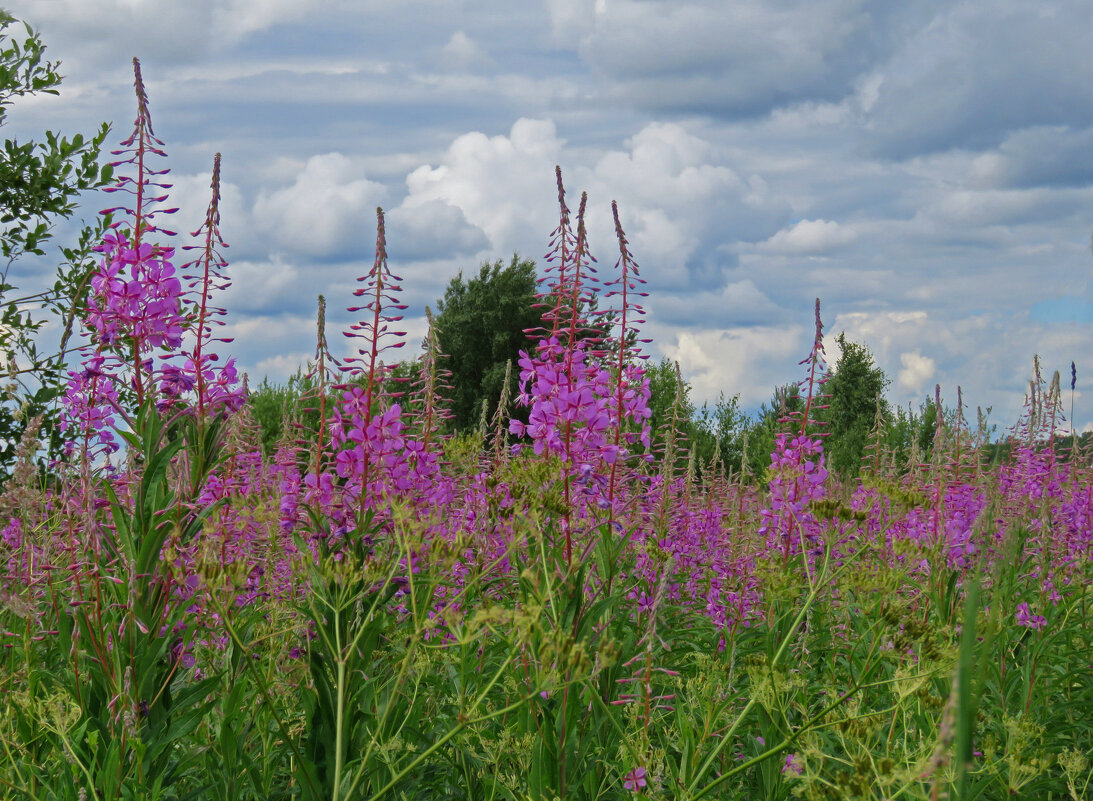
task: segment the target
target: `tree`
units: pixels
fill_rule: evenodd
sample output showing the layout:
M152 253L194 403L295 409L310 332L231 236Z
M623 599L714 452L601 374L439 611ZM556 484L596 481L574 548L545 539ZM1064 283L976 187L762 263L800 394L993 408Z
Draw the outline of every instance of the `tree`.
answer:
M744 432L747 420L739 405L739 395L727 397L722 392L717 401L711 406L705 402L693 417L693 440L697 463L700 470L707 469L714 457L718 459L720 470L727 474L731 471L738 474L742 468Z
M857 476L863 455L876 419L878 398L883 419L889 419L890 414L884 393L890 382L883 370L875 364L872 354L865 346L847 340L844 332L837 337L841 354L825 385L825 393L830 396L826 409L820 412L820 417L827 423L825 447L828 457L828 466L844 476Z
M514 254L508 267L500 261L483 263L477 275L465 281L462 273L451 280L442 299L438 301L436 323L441 351L448 356L445 367L451 374L450 407L453 417L452 423L457 430L467 430L477 425L484 400L489 415L493 414L500 396L508 361L513 361L512 380L515 389L519 351L531 347L526 331L540 325L541 314L536 305L536 267L534 262Z
M663 357L659 363L648 364L645 369L645 376L650 382L650 397L648 406L652 414L650 421L655 443L661 440L661 430L669 421L677 393L681 389L682 408L678 410L680 419L687 420L693 416L695 409L690 397L691 389L689 383L684 380L680 389L674 361Z
M0 480L10 470L18 442L27 424L41 414L44 418L41 434L51 452L56 453L61 445L51 402L61 393L66 343L85 304L89 275L95 264L92 249L104 231L105 220L83 231L76 246L61 249L64 257L52 286L38 292L18 295L17 287L9 283L10 267L22 256L45 256L44 247L58 222L73 216L80 193L106 185L111 179L112 167L98 165L101 148L109 129L105 122L95 136L88 138L78 134L69 139L47 130L42 142L6 139L0 152L0 280L0 350L4 363L1 367L8 378L6 395L0 397ZM24 36L20 38L8 33L16 19L0 9L0 126L6 125L8 108L19 98L39 94L57 94L62 79L56 63L44 60L45 47L30 25L23 24ZM34 337L46 321L38 314L45 309L61 319L61 342L56 352L40 354Z

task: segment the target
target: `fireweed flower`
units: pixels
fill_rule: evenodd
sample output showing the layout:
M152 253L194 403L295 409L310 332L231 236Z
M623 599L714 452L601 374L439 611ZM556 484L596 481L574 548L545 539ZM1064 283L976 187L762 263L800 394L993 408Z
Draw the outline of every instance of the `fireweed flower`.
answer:
M92 300L87 319L88 326L102 342L112 344L121 336L128 336L142 345L170 350L179 347L187 323L181 309L182 285L170 260L173 256L173 249L154 246L146 242L132 244L124 233L115 232L106 236L96 250L103 254L98 270L91 282Z
M535 455L555 454L570 464L578 475L605 464L610 465L627 455L627 449L610 441L608 435L614 425L628 419L642 425L641 442L648 441L648 384L637 370L631 375L638 386L627 392L621 409L617 408L614 381L609 371L592 358L582 340L566 349L555 336L538 342L534 355L521 351L520 393L516 403L529 407L529 422L525 424L518 420L510 420L509 429L512 434L531 438Z
M783 432L777 436L771 466L772 477L769 483L769 508L759 511L764 522L758 532L766 535L768 546L772 549L780 547L786 559L798 546L802 537L809 545L817 546L822 538L821 527L809 509L812 503L825 498L828 473L825 464L822 440L805 435L793 437Z
M1047 625L1046 618L1040 615L1035 615L1031 613L1028 603L1022 601L1017 607L1015 615L1016 621L1019 625L1036 630L1039 630Z
M118 395L112 378L102 373L102 356L94 356L85 363L85 369L79 372L70 371L63 401L63 408L59 427L71 444L83 436L94 441L108 452L116 452L119 448L112 431L116 423L112 410L118 408Z
M96 386L112 374L118 379L127 370L127 378L142 401L148 388L158 385L157 406L164 409L196 389L199 405L237 411L245 400L233 359L218 369L212 365L218 357L202 349L211 336L210 317L225 312L208 304L210 290L229 285L221 270L227 265L215 248L225 245L219 235L219 153L215 159L212 184L213 196L206 219L204 257L177 270L173 262L175 249L149 241L152 234L175 235L153 224L153 217L178 211L161 207L168 195L152 196L170 185L162 182L167 170L151 170L148 155L165 156L162 142L154 136L139 63L133 59L138 112L133 133L114 154L126 157L111 166L131 165L137 175L119 174L116 184L106 191L134 195L136 206L107 209L104 213L120 212L132 220L128 231L115 221L95 249L102 257L91 279L85 331L93 338L83 351L91 354L83 365L98 372L90 381L72 382L72 395L87 389L88 402L103 403ZM196 334L197 344L191 352L179 352L186 332ZM87 416L86 407L76 398L73 414ZM184 269L198 265L204 268L199 275L185 275ZM182 279L188 279L192 298L187 298ZM187 356L181 367L168 361ZM161 357L158 370L153 355Z
M634 792L647 786L646 771L645 767L637 767L630 771L625 777L623 783L624 789Z

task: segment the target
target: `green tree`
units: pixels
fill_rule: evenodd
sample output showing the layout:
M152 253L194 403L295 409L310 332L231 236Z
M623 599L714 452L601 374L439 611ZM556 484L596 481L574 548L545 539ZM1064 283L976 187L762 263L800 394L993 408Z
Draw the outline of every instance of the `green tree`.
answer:
M514 254L507 267L500 261L482 264L477 275L465 281L462 273L452 279L437 306L436 324L441 351L448 356L443 366L450 372L450 410L453 416L452 423L457 430L469 430L477 424L484 400L491 416L500 397L508 360L513 360L513 387L518 373L515 363L521 349L528 349L530 345L526 331L540 324L541 314L536 305L536 264Z
M696 462L700 472L707 469L716 455L722 472L727 475L730 471L737 473L741 470L744 432L747 421L739 406L739 394L728 398L722 393L713 405L706 403L692 417L694 447Z
M882 369L875 364L872 354L865 346L849 341L843 332L836 338L842 352L825 385L825 393L830 396L826 408L818 416L827 423L828 436L825 443L829 467L844 476L856 476L859 471L863 454L876 419L878 399L881 405L881 415L886 421L891 415L883 395L890 382Z
M649 380L650 390L649 408L652 414L650 423L655 441L659 442L661 438L661 430L670 420L672 408L677 394L678 383L675 362L667 358L662 358L659 363L648 364L645 369L645 377ZM680 419L691 419L695 411L694 405L690 398L691 386L684 380L682 388L682 407L679 411Z
M100 151L109 127L104 123L97 134L89 138L79 134L67 138L46 130L43 141L6 139L0 152L0 288L0 351L7 380L0 401L0 480L9 472L18 442L28 422L38 415L45 417L41 435L55 454L61 444L52 401L61 393L66 345L86 300L89 276L94 265L92 249L104 230L105 221L84 230L75 246L60 249L64 258L51 287L24 295L8 280L14 262L23 256L41 257L57 223L74 215L80 193L103 186L111 179L111 167L99 165ZM31 27L23 23L21 36L10 30L17 21L8 12L0 10L0 126L6 125L8 108L19 98L39 94L57 94L62 78L57 63L44 60L45 47ZM59 318L62 334L58 350L40 354L35 336L45 323L43 310Z

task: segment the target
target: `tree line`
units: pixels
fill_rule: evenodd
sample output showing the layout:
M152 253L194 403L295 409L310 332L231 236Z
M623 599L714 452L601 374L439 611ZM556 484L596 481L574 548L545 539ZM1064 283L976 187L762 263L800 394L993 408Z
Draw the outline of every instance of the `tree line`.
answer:
M446 377L439 390L448 411L447 429L451 434L470 435L485 428L494 417L501 397L516 397L519 353L532 345L527 333L540 325L543 301L538 297L536 263L514 254L507 264L501 260L482 263L475 274L454 276L437 304L433 323ZM651 393L653 449L664 450L667 436L676 436L691 467L699 475L714 468L726 476L741 476L762 482L776 438L787 416L800 409L801 401L796 383L775 388L771 399L750 416L741 407L739 395L721 395L715 402L696 403L692 387L669 359L646 364ZM926 399L917 410L893 407L884 396L890 381L867 347L839 334L840 355L824 377L824 400L813 414L825 439L828 467L844 477L856 477L870 449L883 451L888 462L906 466L912 458L928 459L936 430L937 410L933 399ZM308 428L306 397L313 388L302 372L281 385L265 381L252 391L252 409L261 427L265 447L272 448L283 434L282 419L294 416ZM416 377L417 363L408 359L395 366L392 376L409 384ZM609 332L611 317L590 309L595 334ZM518 417L522 410L510 403L506 412Z

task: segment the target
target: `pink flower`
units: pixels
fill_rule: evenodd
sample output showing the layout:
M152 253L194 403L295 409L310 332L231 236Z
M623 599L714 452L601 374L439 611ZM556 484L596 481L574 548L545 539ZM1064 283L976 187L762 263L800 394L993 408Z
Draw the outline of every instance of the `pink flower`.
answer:
M803 764L797 754L792 753L786 755L783 767L781 772L784 774L798 776L803 773Z
M1035 615L1031 613L1028 603L1023 602L1018 605L1016 612L1016 620L1019 625L1038 630L1046 626L1047 624L1046 618L1040 615Z
M635 792L640 788L644 788L647 784L646 777L646 771L644 767L637 767L630 771L624 779L623 785L625 789Z

